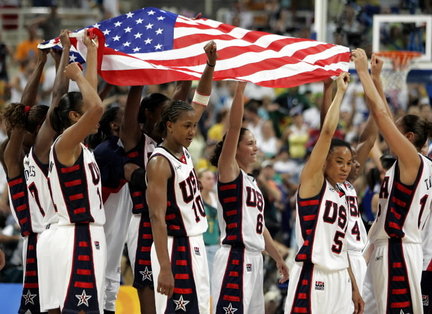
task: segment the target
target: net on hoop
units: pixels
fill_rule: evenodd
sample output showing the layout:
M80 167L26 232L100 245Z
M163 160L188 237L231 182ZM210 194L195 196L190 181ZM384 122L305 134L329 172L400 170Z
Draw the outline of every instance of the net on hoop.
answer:
M421 56L421 53L412 51L382 51L375 54L383 59L387 63L382 70L382 78L384 90L386 94L390 99L393 106L397 108L405 108L407 105L408 95L406 82L408 73L411 68L413 60Z

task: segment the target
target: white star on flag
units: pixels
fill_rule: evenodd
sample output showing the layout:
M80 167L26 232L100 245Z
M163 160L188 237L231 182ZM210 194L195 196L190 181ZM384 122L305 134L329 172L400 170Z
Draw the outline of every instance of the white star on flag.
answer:
M74 296L78 299L78 303L77 306L79 306L83 304L88 307L89 307L88 300L92 297L91 295L87 295L85 290L83 290L81 295L76 295Z
M126 14L127 18L132 18L134 14L135 13L129 12Z
M127 33L131 32L132 28L128 27L124 29L125 33Z
M156 12L152 10L148 12L148 15L154 15L155 13Z
M141 38L142 34L141 33L137 33L135 34L134 35L135 39L140 38Z
M161 16L160 15L157 19L160 21L165 19L165 17Z
M34 305L34 301L33 299L38 295L36 294L31 294L31 291L29 290L27 290L27 293L23 295L23 297L25 300L25 305L28 305L26 304L31 303L33 305Z
M71 62L75 62L77 58L74 54L71 54L69 57L69 61Z
M147 30L150 29L152 29L153 26L154 25L150 23L145 26Z
M156 30L156 34L160 35L161 34L163 33L163 29L159 28L160 29Z
M118 21L114 23L114 26L117 27L121 26L122 22Z
M101 25L97 23L92 26L95 28L99 28L100 26Z
M172 299L174 300L173 301L176 305L175 311L180 310L182 310L186 312L186 305L191 301L184 300L182 295L179 296L181 297L177 300Z
M144 20L140 18L136 20L136 24L142 24L142 23Z
M143 281L147 280L152 281L152 272L148 270L148 267L145 267L144 271L139 271L139 273L143 276L142 281Z
M227 306L229 307L223 307L224 311L225 309L225 314L232 314L238 310L238 309L233 307L231 303Z
M103 31L103 33L105 36L109 35L111 31L107 29Z

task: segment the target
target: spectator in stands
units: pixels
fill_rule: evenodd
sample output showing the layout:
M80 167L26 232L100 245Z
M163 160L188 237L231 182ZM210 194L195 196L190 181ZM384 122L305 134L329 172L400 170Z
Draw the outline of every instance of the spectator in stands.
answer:
M23 69L26 62L30 60L35 58L37 54L37 46L40 41L38 37L36 28L29 26L25 26L28 33L28 39L21 41L18 45L14 56L15 60L21 67Z
M41 29L43 33L43 40L49 40L55 38L58 34L61 29L62 29L61 25L62 21L58 14L57 5L54 1L50 6L50 11L48 15L40 17L32 21L33 26ZM45 2L51 2L50 0Z

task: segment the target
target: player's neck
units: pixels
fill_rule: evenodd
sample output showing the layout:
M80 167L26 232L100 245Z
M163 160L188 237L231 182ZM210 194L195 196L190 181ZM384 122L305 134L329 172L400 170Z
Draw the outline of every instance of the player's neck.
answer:
M172 142L166 139L165 139L161 145L162 146L166 149L172 154L178 158L180 158L182 157L184 152L183 147L182 145Z

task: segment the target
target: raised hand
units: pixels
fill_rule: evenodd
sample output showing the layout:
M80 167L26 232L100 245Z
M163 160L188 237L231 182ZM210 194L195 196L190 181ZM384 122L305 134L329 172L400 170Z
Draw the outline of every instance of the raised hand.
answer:
M368 70L368 62L366 54L364 50L360 48L358 48L352 51L351 59L354 61L357 72L367 72Z
M371 63L371 74L373 78L379 78L383 67L384 62L383 59L382 59L375 54L372 54Z
M213 41L211 41L205 45L204 49L207 56L207 62L209 66L215 66L217 58L218 58L217 51L216 43Z
M345 92L348 87L349 82L350 80L350 76L348 72L344 72L340 74L337 80L337 89L343 92Z
M77 63L72 63L68 65L67 65L64 72L66 77L74 81L77 81L82 74L82 71L80 65Z

